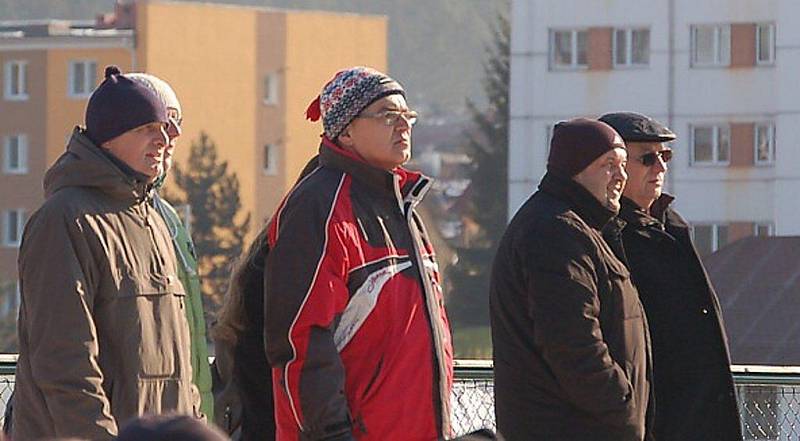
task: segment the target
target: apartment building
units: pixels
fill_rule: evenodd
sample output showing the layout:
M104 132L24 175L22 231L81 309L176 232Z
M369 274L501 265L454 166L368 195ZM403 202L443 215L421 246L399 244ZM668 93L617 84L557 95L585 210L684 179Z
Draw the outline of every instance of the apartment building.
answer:
M116 64L124 71L147 71L165 79L175 88L184 109L184 130L176 152L177 163L185 163L192 143L204 131L217 146L219 156L239 178L243 212L252 214L252 230L256 230L272 212L308 160L316 153L322 128L305 120L303 111L337 70L353 65L366 65L387 71L387 17L308 11L294 11L212 4L150 0L120 3L114 11L87 22L47 21L0 22L0 194L0 284L15 284L17 252L25 221L43 201L42 180L45 171L64 150L67 138L76 124L82 124L86 101L102 78L105 65Z
M510 160L509 180L510 216L527 199L544 173L552 124L576 116L595 117L610 111L630 110L646 113L669 125L677 134L666 190L677 196L676 207L693 223L695 240L702 253L708 254L745 236L800 234L800 211L794 197L800 192L800 151L796 146L800 129L800 81L796 80L800 59L800 3L792 0L660 0L656 1L616 0L600 2L589 0L513 0L512 5Z

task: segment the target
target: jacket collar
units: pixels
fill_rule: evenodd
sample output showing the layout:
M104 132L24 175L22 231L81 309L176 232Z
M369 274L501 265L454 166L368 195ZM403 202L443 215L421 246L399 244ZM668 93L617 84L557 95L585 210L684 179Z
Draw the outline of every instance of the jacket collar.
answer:
M667 214L670 204L674 201L674 197L663 192L661 195L652 205L649 213L639 206L632 200L624 196L621 199L621 207L619 215L627 224L639 227L644 227L656 225L661 229L667 222Z
M394 199L401 203L409 202L415 205L422 199L429 189L431 184L431 179L419 173L399 167L390 172L370 165L357 155L344 149L324 135L319 152L319 165L330 167L344 172L373 189L379 194L388 198Z
M64 187L87 187L96 188L116 198L133 201L143 201L151 196L152 185L119 167L118 161L114 160L86 136L82 128L76 126L65 151L45 174L44 183L45 196L48 197Z
M581 219L594 229L601 230L616 214L614 211L605 207L587 190L582 186L571 179L565 178L551 173L547 173L542 180L539 186L540 190L567 202L572 210L576 212Z

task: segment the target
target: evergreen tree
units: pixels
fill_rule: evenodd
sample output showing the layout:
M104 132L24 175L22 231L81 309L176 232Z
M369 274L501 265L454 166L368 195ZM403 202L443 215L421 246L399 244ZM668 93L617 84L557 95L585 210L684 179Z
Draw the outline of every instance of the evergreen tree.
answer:
M206 133L201 132L198 140L192 143L189 159L185 167L175 163L172 170L177 187L182 191L182 196L165 195L166 199L177 204L188 204L191 208L191 234L198 256L198 264L202 280L205 304L215 310L221 303L228 283L230 272L229 264L241 255L244 239L249 229L250 213L246 214L241 222L237 223L236 218L240 216L241 203L239 193L239 182L235 173L228 173L228 163L218 159L216 146Z
M448 310L456 332L456 343L462 343L459 356L486 355L488 348L475 348L488 340L488 335L475 341L466 341L458 336L462 329L473 327L487 327L489 322L488 311L488 295L492 261L507 222L508 130L509 109L508 102L510 64L510 24L507 18L501 14L495 27L493 43L487 48L487 60L484 64L483 88L488 100L488 108L481 110L471 101L466 102L472 116L472 121L466 135L464 150L471 160L470 186L463 196L461 217L465 225L471 225L474 232L464 246L456 249L459 261L448 269L448 282L451 290L448 300ZM475 340L475 333L468 330L464 334Z

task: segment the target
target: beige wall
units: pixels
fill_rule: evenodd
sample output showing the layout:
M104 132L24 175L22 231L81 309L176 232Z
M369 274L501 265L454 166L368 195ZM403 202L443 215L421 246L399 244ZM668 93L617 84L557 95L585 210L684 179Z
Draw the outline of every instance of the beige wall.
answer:
M220 160L228 161L229 169L236 172L242 189L251 189L255 187L254 163L255 127L254 101L259 93L256 75L256 9L202 4L158 2L142 2L137 4L137 59L139 68L163 78L173 86L182 104L184 116L183 135L179 140L176 155L177 162L184 165L189 155L191 143L197 140L201 131L205 131L216 145ZM243 212L253 212L256 195L251 191L240 191Z
M287 37L286 32L287 13L279 11L263 11L258 14L257 37L257 74L259 99L255 100L256 128L255 160L253 164L255 176L254 186L251 190L256 196L256 204L253 216L253 231L259 229L272 214L283 195L284 191L294 178L286 169L287 156L285 148L288 137L285 131L287 119L297 117L297 115L287 115L286 72ZM265 175L263 167L263 148L266 143L274 144L277 152L277 169L275 175ZM263 80L266 75L273 72L278 81L278 96L275 104L265 104L263 100L264 90Z

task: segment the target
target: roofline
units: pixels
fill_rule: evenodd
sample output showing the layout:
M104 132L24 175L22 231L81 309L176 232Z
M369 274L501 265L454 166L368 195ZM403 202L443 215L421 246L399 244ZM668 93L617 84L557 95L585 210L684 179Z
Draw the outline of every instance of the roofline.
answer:
M350 16L377 19L388 19L388 14L365 14L347 11L334 11L314 9L297 9L235 4L207 2L191 2L168 0L159 0L152 3L157 4L177 5L191 7L198 7L221 8L247 10L264 12L283 13L295 15L296 14L316 14L340 16Z
M110 49L114 48L135 49L135 41L133 32L128 32L123 35L103 36L65 36L0 38L0 51L23 51L38 50L61 49Z
M55 23L70 23L68 24L82 27L87 26L93 26L96 22L92 19L80 19L76 20L70 19L61 19L46 18L42 19L33 19L11 20L0 20L0 27L8 26L9 27L14 27L36 25L43 25Z

